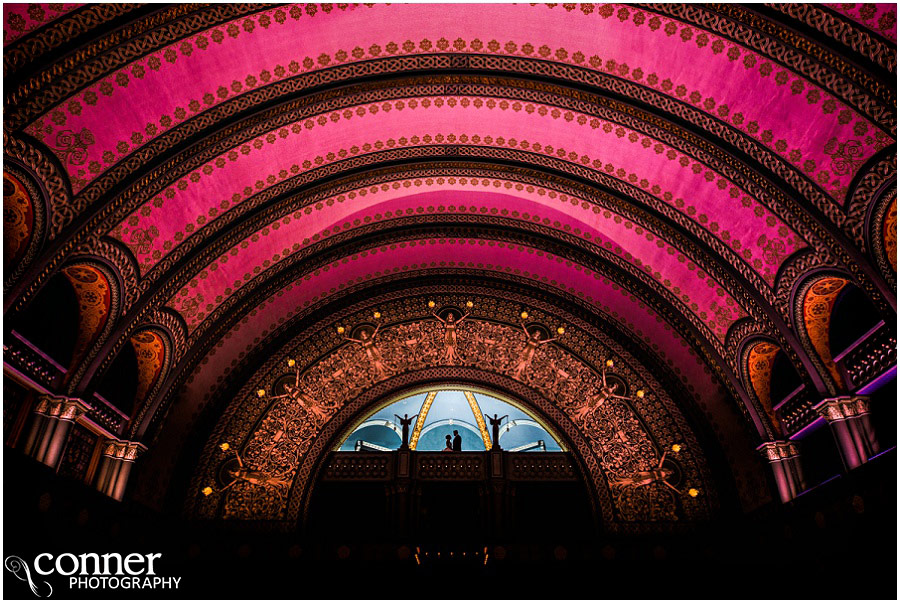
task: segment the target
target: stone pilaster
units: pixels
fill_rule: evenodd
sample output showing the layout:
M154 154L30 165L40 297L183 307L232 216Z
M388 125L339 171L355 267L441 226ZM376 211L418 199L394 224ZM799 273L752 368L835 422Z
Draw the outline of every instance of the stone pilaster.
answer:
M67 444L68 436L75 421L90 409L81 399L46 395L42 395L37 400L32 421L23 445L24 452L39 461L55 469Z
M799 452L795 443L790 441L775 441L764 443L757 448L768 461L772 470L781 500L786 503L795 498L805 487L799 456Z
M833 433L846 467L850 470L866 462L879 451L879 446L870 417L868 397L852 395L825 399L818 403L814 408L828 423Z
M104 444L103 457L97 472L96 485L97 489L107 495L117 500L122 500L131 470L136 459L146 448L142 443L135 442L115 440L109 439Z

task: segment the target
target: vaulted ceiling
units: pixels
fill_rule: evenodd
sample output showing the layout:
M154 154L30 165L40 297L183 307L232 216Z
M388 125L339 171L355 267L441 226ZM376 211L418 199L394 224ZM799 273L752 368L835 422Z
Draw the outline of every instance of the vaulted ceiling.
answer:
M10 182L19 184L24 207L4 284L4 308L12 322L59 271L94 265L115 291L66 375L65 393L89 397L126 344L156 346L142 366L141 396L120 435L151 444L147 462L155 469L142 496L154 502L199 425L215 426L238 391L275 378L286 349L304 351L310 364L343 342L334 329L385 307L384 321L411 321L427 315L428 298L453 306L478 297L473 315L515 325L519 309L542 308L547 326L575 325L558 344L587 358L601 340L651 379L719 450L747 507L761 476L755 446L784 435L759 382L776 349L784 352L813 398L842 390L805 323L806 288L824 275L854 284L886 320L896 315L896 186L896 10L889 5L289 5L50 5L4 5L4 147Z

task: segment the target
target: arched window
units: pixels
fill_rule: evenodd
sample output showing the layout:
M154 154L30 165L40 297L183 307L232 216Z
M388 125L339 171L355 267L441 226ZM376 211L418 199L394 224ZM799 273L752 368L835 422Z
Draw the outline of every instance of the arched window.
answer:
M429 391L406 396L390 403L368 416L356 426L339 447L340 451L367 450L396 450L401 446L402 428L398 417L416 417L409 427L409 444L411 449L422 451L439 451L445 449L447 436L454 437L454 432L458 432L462 439L462 451L482 451L490 449L492 429L484 414L502 419L500 430L500 448L509 451L561 451L564 447L537 419L519 406L491 395L449 385L437 387Z

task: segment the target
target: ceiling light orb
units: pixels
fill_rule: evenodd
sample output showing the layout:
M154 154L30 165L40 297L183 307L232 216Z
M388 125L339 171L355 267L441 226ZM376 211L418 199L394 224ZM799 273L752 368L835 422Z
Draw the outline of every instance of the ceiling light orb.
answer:
M522 311L524 312L521 312L520 316L523 320L527 320L529 317L529 315L527 311Z
M673 444L671 448L672 451L676 453L680 452L681 448L681 445L679 444Z
M342 334L345 332L345 328L342 326L338 326L337 328L337 332L338 334Z
M606 359L605 365L606 367L611 368L614 366L614 362L612 359L608 359L607 361Z
M209 486L205 486L201 491L201 492L204 496L208 496L212 494L213 492L213 488Z
M436 305L434 301L433 300L429 300L427 306L428 304L428 308L433 309L435 306Z
M228 442L224 442L220 444L219 443L219 447L222 451L226 451L230 449L230 445Z
M261 388L256 391L258 397L260 397L261 398L265 396L266 392L266 390Z
M467 301L465 305L467 306L465 307L470 309L474 307L474 303L471 301Z
M376 319L380 319L382 315L379 311L375 311L372 316Z
M565 328L561 326L557 328L556 331L558 335L563 335L565 332Z
M290 367L294 367L296 363L296 362L293 358L289 358L287 361L287 365Z
M646 393L643 389L638 389L640 390L637 390L636 394L638 398L642 399L644 398Z
M699 494L700 493L699 489L695 488L690 488L688 491L689 496L693 498L696 498Z

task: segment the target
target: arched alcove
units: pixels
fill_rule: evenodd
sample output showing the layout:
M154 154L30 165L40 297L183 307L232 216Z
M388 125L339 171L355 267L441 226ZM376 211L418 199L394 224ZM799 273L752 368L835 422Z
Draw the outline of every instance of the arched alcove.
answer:
M101 380L97 388L97 393L115 406L125 414L130 415L134 404L138 386L138 359L133 345L125 345L121 350Z
M877 310L862 290L851 282L840 290L835 299L829 324L829 347L833 357L838 357L882 321Z
M80 316L78 295L70 280L64 274L60 273L53 277L19 316L14 320L13 329L49 357L64 371L72 364L79 335Z

